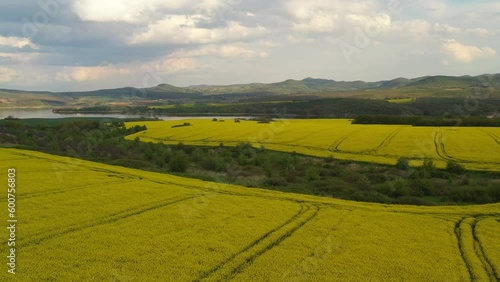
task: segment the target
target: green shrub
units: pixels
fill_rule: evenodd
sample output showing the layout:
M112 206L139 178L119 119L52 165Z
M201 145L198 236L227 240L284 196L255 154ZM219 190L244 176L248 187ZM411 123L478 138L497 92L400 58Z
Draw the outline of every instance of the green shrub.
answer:
M181 150L176 150L173 154L171 158L169 163L169 167L170 171L175 172L185 172L188 166L188 161L187 156L185 152Z
M465 172L465 168L460 164L454 161L449 161L447 162L446 171L447 171L454 174L462 174Z
M307 179L311 181L315 180L319 180L320 178L320 176L317 169L313 166L310 166L306 171L306 175Z
M404 158L405 157L400 157L397 162L396 165L397 169L402 170L408 170L410 168L408 159Z
M427 160L424 160L422 167L421 167L424 172L425 176L427 176L429 177L434 175L436 171L436 166L433 161L434 160L429 159L425 159Z

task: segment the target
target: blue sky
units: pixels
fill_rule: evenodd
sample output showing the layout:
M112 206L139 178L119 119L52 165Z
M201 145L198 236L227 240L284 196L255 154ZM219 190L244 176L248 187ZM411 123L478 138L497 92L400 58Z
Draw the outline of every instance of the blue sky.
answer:
M130 86L147 87L162 83L184 86L195 84L229 84L259 82L271 82L312 77L340 80L362 80L373 81L398 77L415 77L440 74L451 75L473 75L498 72L500 44L500 1L476 1L440 0L436 1L382 0L349 1L293 0L284 1L244 0L166 1L160 0L129 1L123 0L40 0L12 1L0 0L0 88L60 91L85 90Z

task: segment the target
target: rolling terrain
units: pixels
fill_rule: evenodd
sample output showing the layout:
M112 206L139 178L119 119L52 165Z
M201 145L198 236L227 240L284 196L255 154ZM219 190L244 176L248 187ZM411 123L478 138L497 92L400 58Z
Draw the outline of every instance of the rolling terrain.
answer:
M500 233L500 204L453 207L422 207L378 205L283 193L203 181L100 164L74 159L15 149L0 149L0 170L4 172L14 166L16 170L19 231L17 241L18 270L12 281L219 281L366 281L367 277L379 281L498 281L500 272L499 231ZM1 253L7 253L7 231L4 227ZM4 270L0 279L5 282L8 274Z
M465 98L471 96L476 89L487 90L491 98L500 98L500 74L488 75L453 77L449 76L428 76L411 79L401 78L390 80L374 82L354 81L340 81L308 78L301 80L287 80L282 82L269 84L259 83L220 86L210 85L203 85L183 87L178 87L166 84L145 88L126 87L114 89L105 89L92 91L70 92L43 92L0 89L0 107L62 107L66 106L77 107L99 106L106 105L118 106L151 104L161 100L179 103L209 103L218 102L222 103L243 101L249 99L266 100L270 98L275 100L286 101L288 96L307 96L301 99L335 98L343 97L369 99L405 98L420 97L449 98Z

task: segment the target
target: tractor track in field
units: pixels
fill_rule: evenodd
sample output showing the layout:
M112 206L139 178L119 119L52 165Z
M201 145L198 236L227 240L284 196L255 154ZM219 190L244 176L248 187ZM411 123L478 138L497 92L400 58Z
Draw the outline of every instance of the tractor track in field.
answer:
M437 155L442 159L446 161L454 161L464 163L479 163L477 162L459 159L452 156L447 153L445 145L443 141L443 134L441 129L436 129L434 132L434 141L433 139L435 146Z
M463 261L468 271L469 277L473 282L474 280L474 273L471 264L470 265L469 259L464 250L465 249L464 244L462 238L462 232L460 228L463 222L466 218L461 218L460 220L456 222L454 230L458 243L458 247Z
M333 143L328 149L328 150L332 152L347 153L351 153L348 151L344 151L339 149L339 147L343 142L356 133L362 130L360 129L349 133L343 136Z
M500 145L500 138L493 133L487 130L483 129L477 129L491 137L497 144L498 145Z
M483 281L487 278L491 282L500 281L499 277L487 256L485 255L483 247L477 236L477 233L475 229L477 223L480 219L473 217L464 217L455 223L455 233L458 243L458 247L463 261L468 271L469 275L471 281ZM463 232L468 232L467 228L464 224L470 226L470 234L466 234ZM464 236L468 236L472 237L472 241L466 241ZM471 224L463 222L467 220L472 220Z
M352 151L340 150L339 147L348 139L353 135L362 130L357 130L347 134L342 137L330 146L328 150L332 152L351 154L362 155L369 155L375 153L380 150L390 145L393 140L399 133L405 127L400 127L389 134L377 147L369 149L358 151Z
M284 240L293 234L316 216L320 209L316 206L312 205L301 205L301 210L284 223L268 232L263 235L240 251L234 254L219 265L204 273L197 279L194 281L216 280L214 281L229 280L245 269L251 263L260 256L278 245Z
M71 188L66 188L47 190L42 191L38 192L29 193L21 194L17 194L18 199L28 199L33 198L50 195L63 193L87 189L94 187L96 187L96 185L103 186L117 184L126 183L130 183L130 181L115 181L111 182L104 182L96 184L92 184L77 186L75 186ZM0 200L4 200L7 198L5 197L0 197Z
M462 163L477 164L498 164L498 162L486 161L475 161L467 160L456 158L452 156L447 153L445 145L443 141L443 134L441 129L436 129L434 133L434 141L433 139L435 146L437 155L442 159L446 161L454 161Z
M73 224L54 231L50 231L33 235L28 239L21 242L23 246L37 245L44 241L65 235L71 233L78 232L83 230L101 225L113 223L123 219L142 214L146 212L169 206L188 200L200 197L202 195L197 195L195 196L181 197L160 201L153 204L147 205L125 210L86 222Z
M471 225L472 229L473 238L474 238L475 245L474 245L476 253L485 267L486 270L489 276L495 278L491 280L493 281L500 281L500 276L491 261L486 254L485 250L484 252L484 247L481 242L477 234L477 225L480 221L486 219L484 218L475 218L475 219Z
M381 149L383 149L390 145L390 144L400 131L403 130L403 127L400 127L392 132L376 147L372 149L364 150L358 152L363 153L374 153L380 150Z
M292 141L289 141L283 143L285 144L296 144L300 141L305 139L314 134L320 133L324 132L323 128L322 130L316 130L318 131L311 132L308 134L306 134L299 138Z

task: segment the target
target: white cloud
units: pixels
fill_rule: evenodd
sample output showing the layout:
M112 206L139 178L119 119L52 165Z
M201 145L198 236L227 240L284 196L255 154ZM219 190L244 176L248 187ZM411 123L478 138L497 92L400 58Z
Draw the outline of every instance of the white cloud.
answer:
M167 57L166 59L159 61L154 64L154 70L160 73L172 74L177 73L188 72L193 71L199 68L195 59L187 57Z
M151 17L157 9L165 9L174 10L179 9L187 5L192 4L191 1L169 0L170 1L154 0L131 1L123 0L108 0L104 1L100 0L78 0L73 2L72 7L75 13L84 21L113 22L113 21L128 22L136 23L141 22L147 22L151 20Z
M35 59L40 57L40 53L32 52L34 53L8 53L0 52L0 59L6 59L10 61L10 64L26 63L30 63L31 62Z
M38 49L38 46L32 43L30 38L12 37L6 37L0 36L0 46L6 46L18 48L22 48L28 46L35 50Z
M374 28L374 23L379 31L386 31L390 25L391 17L388 13L386 7L380 5L379 1L369 0L360 2L343 0L329 1L322 1L318 0L304 1L294 0L287 3L287 10L292 19L292 30L304 33L331 33L343 29L351 32L354 27L367 28Z
M328 13L322 12L319 11L306 20L297 22L293 24L293 29L300 32L312 32L327 33L336 30L338 24L339 16L337 15L332 15Z
M78 82L93 81L103 81L115 77L128 76L132 71L128 68L123 68L112 66L97 66L93 67L66 67L63 72L56 72L56 80L63 81L74 81Z
M489 47L480 47L472 45L465 45L460 43L454 39L446 40L441 44L441 53L450 58L456 61L463 63L470 63L478 58L490 56L496 56L496 51Z
M191 50L181 50L174 53L169 56L172 57L192 57L209 56L230 57L251 58L262 57L266 57L269 55L263 51L257 51L249 49L239 45L231 44L226 44L224 45L210 45L201 47L197 49Z
M465 32L467 35L471 35L481 37L485 37L489 36L494 35L494 33L487 30L488 29L480 28L469 28L465 30Z
M462 30L459 28L446 24L435 23L433 28L435 32L451 34L456 34L461 32Z
M429 35L429 34L431 30L431 24L427 21L420 19L414 19L416 20L412 20L401 22L395 22L393 26L392 25L392 30L395 31L408 35L412 36L415 40L421 40Z
M4 83L13 81L16 77L17 76L17 72L14 70L5 67L1 67L0 65L0 82Z
M240 23L232 21L228 22L226 26L217 28L204 28L198 27L198 23L208 19L202 15L185 16L171 15L164 19L148 26L146 31L142 32L136 33L131 37L130 42L132 44L154 43L177 44L201 44L236 41L259 37L265 34L265 29L262 27L248 27L244 26Z

